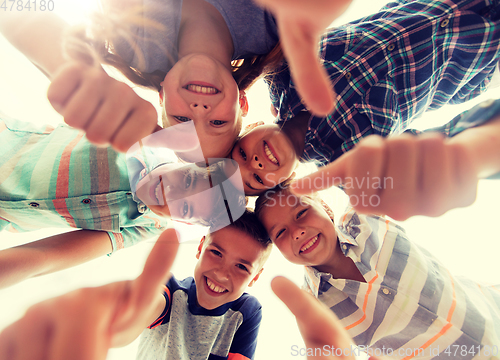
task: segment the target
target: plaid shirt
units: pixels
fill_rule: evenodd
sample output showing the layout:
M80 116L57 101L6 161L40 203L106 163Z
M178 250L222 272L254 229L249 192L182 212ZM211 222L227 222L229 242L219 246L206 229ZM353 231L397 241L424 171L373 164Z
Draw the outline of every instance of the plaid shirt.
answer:
M305 288L333 311L356 343L370 354L380 354L375 349L383 350L388 359L499 359L500 333L500 287L475 282L466 278L453 276L432 254L409 240L404 230L393 222L377 216L363 216L349 210L342 218L336 229L341 248L345 256L351 258L365 279L364 283L353 280L335 279L328 273L322 273L311 267L306 267Z
M461 103L474 97L486 90L500 57L500 23L494 23L500 16L499 0L400 0L388 4L378 13L329 31L324 36L320 44L320 55L338 96L336 109L326 117L311 117L302 160L315 160L320 165L325 165L349 150L364 137L371 134L386 136L403 132L413 120L429 109L436 109L447 103ZM306 109L300 99L285 62L278 72L265 78L269 88L272 103L279 112L278 124L282 124Z

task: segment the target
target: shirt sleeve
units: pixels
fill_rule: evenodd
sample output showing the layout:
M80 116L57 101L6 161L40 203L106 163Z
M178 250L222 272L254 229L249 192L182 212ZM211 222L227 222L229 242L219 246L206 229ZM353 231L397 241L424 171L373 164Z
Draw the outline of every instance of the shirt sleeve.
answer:
M159 220L151 218L152 226L134 226L123 228L120 233L114 232L107 232L110 238L112 245L113 252L135 245L140 242L154 237L159 235L159 233L165 229L165 224L161 224Z
M471 109L464 112L458 115L445 125L421 131L410 129L405 132L416 135L429 132L440 132L448 137L452 137L468 129L483 125L491 120L500 116L500 100L495 100L491 99L480 103ZM491 176L487 179L500 179L500 173Z
M257 338L262 316L262 309L257 300L253 297L255 310L251 312L249 316L245 319L236 332L231 345L228 356L228 360L246 360L253 359L255 353L257 342Z

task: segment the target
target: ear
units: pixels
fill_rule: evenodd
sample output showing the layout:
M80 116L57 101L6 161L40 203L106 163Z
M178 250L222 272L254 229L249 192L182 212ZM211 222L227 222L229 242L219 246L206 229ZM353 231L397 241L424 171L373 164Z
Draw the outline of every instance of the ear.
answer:
M241 91L240 93L239 100L240 107L243 118L244 117L248 114L249 106L245 91Z
M257 274L251 281L248 285L249 287L253 286L253 285L258 279L260 275L264 269L265 268L261 268Z
M159 95L160 101L160 105L163 105L164 92L163 91L163 82L161 82L160 85Z
M205 240L205 236L203 236L200 241L200 243L198 247L196 255L196 259L199 259L200 257L203 246Z

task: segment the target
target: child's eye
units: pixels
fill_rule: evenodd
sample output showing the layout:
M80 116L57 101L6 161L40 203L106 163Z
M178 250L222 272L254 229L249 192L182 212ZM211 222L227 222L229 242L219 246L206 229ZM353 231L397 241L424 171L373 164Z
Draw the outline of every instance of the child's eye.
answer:
M246 268L243 264L237 264L237 267L242 270L248 272L247 266Z
M254 174L254 179L255 177L256 181L263 185L264 184L261 178L256 174Z
M275 237L275 239L277 239L283 234L285 230L283 229L282 229L278 231Z
M226 121L218 120L214 120L210 122L215 126L221 126L226 124L228 122Z
M190 172L188 172L185 177L185 189L187 189L191 186L192 180L192 176Z
M213 249L209 251L216 256L220 257L223 255L217 250Z
M298 213L296 218L298 219L299 218L308 210L306 209L301 210L299 213Z
M183 218L184 217L188 214L189 208L188 203L186 202L184 202L182 213Z
M185 122L190 121L192 120L188 118L183 116L174 116L174 118L181 122Z
M246 161L247 159L245 151L241 148L240 149L240 154L243 160Z

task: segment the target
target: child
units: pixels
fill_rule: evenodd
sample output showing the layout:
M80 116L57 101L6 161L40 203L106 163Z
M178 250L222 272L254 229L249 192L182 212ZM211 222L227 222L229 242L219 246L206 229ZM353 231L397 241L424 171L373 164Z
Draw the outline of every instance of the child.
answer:
M194 276L181 281L170 278L162 296L158 291L172 264L176 248L175 233L169 230L162 234L149 257L142 275L133 282L114 283L98 288L86 289L60 297L44 308L40 304L41 318L31 330L35 338L39 338L37 331L50 324L54 337L45 340L43 346L30 349L30 354L36 354L32 359L57 353L53 349L61 345L60 338L70 335L64 330L67 325L73 327L76 315L89 326L78 327L72 347L77 349L84 346L83 355L75 351L75 355L67 358L104 358L109 347L122 345L132 341L143 331L138 354L138 359L253 359L261 316L261 307L256 298L244 292L245 288L252 285L258 278L271 251L271 244L264 230L253 213L247 212L230 226L209 234L201 240L196 256L198 261L194 270ZM0 351L0 359L28 358L25 350L4 337Z
M132 245L159 234L167 224L166 216L180 221L201 224L207 226L224 226L227 222L226 204L218 186L228 177L222 163L213 165L208 169L200 168L194 165L180 167L173 163L177 157L163 149L163 158L129 153L128 170L125 156L108 147L97 147L84 139L82 133L63 124L54 129L46 127L40 128L2 115L0 123L0 146L3 159L0 163L0 229L20 232L49 227L78 228L83 230L66 233L0 252L2 266L0 287L6 286L26 278L59 270ZM154 204L141 189L149 185L161 175L162 202ZM241 203L242 193L240 197L227 182L224 186L227 196ZM168 135L179 137L175 127L161 131L162 136L168 139ZM236 212L238 204L231 204L232 215L236 219L243 211Z
M456 347L473 351L459 354L461 359L482 358L498 358L495 349L500 340L498 325L500 321L500 297L497 288L453 276L428 252L409 240L403 229L391 221L381 217L360 215L351 210L344 214L340 224L334 225L332 211L316 195L296 197L287 189L278 189L260 197L256 203L256 212L269 234L272 241L289 261L306 266L306 288L335 313L357 345L368 347L376 354L382 354L402 358L422 357L428 359L451 354Z
M90 51L106 64L114 65L133 82L159 91L164 127L192 119L195 123L205 158L220 158L228 155L241 128L241 118L247 113L248 105L244 92L267 67L273 67L281 58L276 21L271 14L249 1L212 1L194 0L161 2L155 1L141 2L137 1L119 2L110 0L104 3L106 9L105 16L96 17L89 31L74 31L77 46L68 46L69 52L79 59L89 60L88 46L95 48ZM136 141L152 132L156 125L156 116L151 107L118 82L112 80L101 70L78 63L67 63L62 53L62 33L68 27L65 22L50 14L21 14L0 14L3 23L0 29L12 43L24 53L53 80L48 96L51 102L69 125L85 130L89 139L98 144L110 143L120 151L125 151ZM316 9L322 8L323 28L349 4L351 0L343 0L323 6L316 0ZM193 161L189 153L182 153L184 160ZM327 86L325 93L331 93ZM113 111L118 106L121 111Z
M380 211L398 220L402 220L417 214L437 216L452 208L468 205L474 201L478 178L489 177L500 172L500 164L496 155L500 149L500 101L489 100L458 116L442 127L428 130L429 134L421 134L417 136L404 135L386 138L374 135L369 137L336 161L296 184L293 188L304 193L327 188L334 185L343 185L347 194L356 197L377 195L379 200L373 204L360 201L353 203L358 211ZM304 128L296 127L294 121L289 121L281 129L276 125L259 126L244 135L233 149L232 158L238 162L243 180L246 195L256 195L289 179L304 147ZM390 179L389 185L384 187L383 179ZM452 139L444 138L435 132L441 132Z

